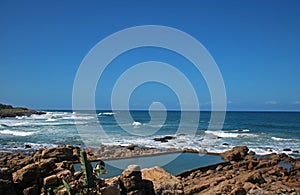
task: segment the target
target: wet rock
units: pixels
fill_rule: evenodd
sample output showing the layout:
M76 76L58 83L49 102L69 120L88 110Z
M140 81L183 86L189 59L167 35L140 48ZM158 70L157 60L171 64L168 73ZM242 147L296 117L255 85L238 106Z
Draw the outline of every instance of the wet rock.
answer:
M165 136L161 138L155 138L152 140L157 141L164 142L168 142L168 140L175 139L175 137L173 136Z
M184 152L189 153L199 153L199 151L195 149L190 148L186 148L185 147Z
M284 148L283 151L293 151L289 148Z

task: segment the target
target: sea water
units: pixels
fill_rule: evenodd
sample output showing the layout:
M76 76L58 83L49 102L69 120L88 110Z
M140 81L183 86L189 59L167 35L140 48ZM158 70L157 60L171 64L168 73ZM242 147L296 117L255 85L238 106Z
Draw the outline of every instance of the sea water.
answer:
M227 112L223 126L219 129L209 129L211 112L201 112L199 117L196 121L193 116L200 113L192 112L185 113L186 118L182 119L181 117L183 113L179 111L169 111L165 113L158 112L134 111L130 112L131 119L126 117L122 118L124 111L98 111L93 113L89 112L55 111L49 111L44 115L33 115L29 117L4 118L0 119L0 151L23 151L47 147L52 147L60 145L76 145L82 147L86 145L90 147L99 147L103 144L108 145L124 145L135 144L141 146L160 148L183 148L204 149L210 152L221 152L238 145L245 145L258 154L263 154L284 152L293 156L299 157L300 145L300 112ZM154 138L167 136L168 134L175 138L164 142L154 141ZM32 148L24 148L27 144ZM286 149L291 151L282 151Z

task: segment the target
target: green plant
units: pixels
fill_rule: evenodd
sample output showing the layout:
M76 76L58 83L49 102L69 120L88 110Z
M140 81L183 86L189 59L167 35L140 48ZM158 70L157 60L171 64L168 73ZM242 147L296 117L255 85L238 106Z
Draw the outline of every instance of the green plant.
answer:
M106 174L107 172L107 170L105 170L105 165L103 161L100 161L100 162L96 164L94 170L93 170L95 175L98 177L102 174Z
M71 189L69 184L63 179L62 182L63 182L63 186L66 188L68 195L71 195Z
M86 187L91 188L95 186L94 180L93 169L91 163L87 160L87 156L85 151L81 151L80 154L81 169L82 169L84 176L84 183Z

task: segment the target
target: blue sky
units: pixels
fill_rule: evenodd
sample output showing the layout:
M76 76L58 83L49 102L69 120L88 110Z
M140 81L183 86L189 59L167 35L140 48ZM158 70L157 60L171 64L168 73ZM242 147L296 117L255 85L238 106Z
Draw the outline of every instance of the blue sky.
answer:
M218 65L223 77L227 93L228 110L300 110L300 6L300 2L295 0L281 1L208 1L198 0L182 1L176 0L154 1L145 2L139 1L7 1L0 1L0 102L20 106L25 106L38 109L71 109L73 82L78 68L81 62L90 49L101 40L111 34L123 29L139 25L163 25L173 27L192 35L208 49ZM117 58L98 84L95 101L98 108L108 108L110 101L109 93L114 82L123 69L117 65L127 63L127 66L146 60L165 60L185 72L194 85L201 104L201 109L209 109L210 97L205 83L201 77L193 72L193 68L187 68L185 60L169 52L151 48L147 48L130 52ZM132 95L131 103L133 109L145 109L152 101L161 101L170 109L178 109L178 100L173 92L165 86L154 83L148 83L135 91Z

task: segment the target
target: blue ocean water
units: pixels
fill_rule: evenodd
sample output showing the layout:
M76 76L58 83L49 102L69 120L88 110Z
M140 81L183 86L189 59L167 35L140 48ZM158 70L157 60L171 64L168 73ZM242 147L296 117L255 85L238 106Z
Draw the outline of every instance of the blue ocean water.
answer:
M70 144L71 145L100 147L101 144L112 145L125 145L134 144L145 146L160 148L185 148L204 149L210 152L221 152L237 145L246 145L258 154L265 154L273 152L284 152L291 155L299 156L300 146L300 112L227 112L222 129L208 129L210 122L211 112L201 112L200 117L195 120L195 115L200 114L195 112L184 112L185 118L180 117L184 114L179 111L169 111L165 113L161 112L133 111L130 112L132 119L127 118L122 111L110 112L112 111L97 111L96 113L64 111L49 111L44 115L33 115L29 117L4 118L0 120L0 151L30 150L39 148ZM165 136L167 135L173 136L176 138L164 143L158 142L152 139ZM25 145L29 145L32 147L25 150ZM282 151L288 147L291 151Z

